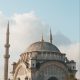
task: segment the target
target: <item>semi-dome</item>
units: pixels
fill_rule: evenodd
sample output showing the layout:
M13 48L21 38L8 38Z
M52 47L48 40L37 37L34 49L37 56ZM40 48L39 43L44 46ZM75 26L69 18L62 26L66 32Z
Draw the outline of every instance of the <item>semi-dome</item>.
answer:
M60 51L56 46L49 42L45 42L39 41L40 42L36 42L32 44L27 48L27 52L38 51L45 51L56 52L60 53Z

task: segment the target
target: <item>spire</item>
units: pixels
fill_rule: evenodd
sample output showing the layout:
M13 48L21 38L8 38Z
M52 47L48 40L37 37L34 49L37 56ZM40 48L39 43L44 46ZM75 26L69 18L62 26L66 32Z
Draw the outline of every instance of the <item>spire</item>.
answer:
M52 43L52 36L51 27L50 30L50 43Z
M7 32L9 35L9 22L8 20L7 28Z
M41 48L43 48L43 44L44 40L43 38L43 34L42 32L42 37L41 44Z
M9 44L9 20L7 26L6 38L6 44Z
M42 34L42 40L40 41L44 42L43 36L43 32Z
M10 56L9 53L9 46L10 48L9 41L9 21L7 25L7 26L6 39L5 49L4 60L4 80L8 80L8 61Z

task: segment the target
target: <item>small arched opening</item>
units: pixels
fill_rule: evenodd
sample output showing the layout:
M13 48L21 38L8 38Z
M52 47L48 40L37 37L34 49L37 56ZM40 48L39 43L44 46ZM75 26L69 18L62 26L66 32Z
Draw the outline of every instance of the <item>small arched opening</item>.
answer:
M51 77L47 80L59 80L55 77Z

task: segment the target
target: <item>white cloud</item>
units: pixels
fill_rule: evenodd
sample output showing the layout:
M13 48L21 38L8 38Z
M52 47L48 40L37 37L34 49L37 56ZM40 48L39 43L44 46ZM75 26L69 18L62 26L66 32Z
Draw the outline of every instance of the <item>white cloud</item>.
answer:
M13 61L17 61L15 60L19 59L19 55L23 52L25 51L25 50L29 45L30 44L36 41L42 40L41 39L42 33L43 31L44 37L45 35L44 40L49 41L49 26L40 20L39 17L36 16L35 12L32 11L28 13L18 14L17 13L13 15L9 18L10 22L10 46L11 44L10 51L10 65ZM80 45L79 43L75 44L71 44L70 41L65 37L62 35L61 34L62 38L66 38L63 40L67 39L66 41L68 40L67 44L68 43L70 43L70 45L67 46L63 45L64 46L60 46L61 44L61 42L59 43L60 45L59 44L60 48L61 52L65 52L67 55L69 59L73 59L77 61L78 63L79 57L79 49ZM1 53L4 53L4 48L3 46L5 42L5 32L7 25L4 25L8 23L7 22L8 17L6 17L1 11L0 13L0 35L1 39L0 41ZM1 68L3 64L3 54L0 54L0 70L1 72ZM0 74L4 74L2 73L0 73ZM65 44L65 42L63 43ZM57 41L57 38L56 39ZM3 71L3 68L2 69Z
M77 61L79 59L80 53L79 55L80 50L79 52L80 44L80 43L74 43L70 45L63 47L65 46L60 46L60 50L64 53L65 51L69 59L73 59Z
M12 50L11 50L12 52L10 53L17 52L13 54L15 55L16 56L17 56L16 53L19 53L26 49L30 43L41 40L41 36L43 31L46 37L47 35L46 34L48 31L48 26L41 21L40 20L34 13L35 12L29 12L31 13L17 14L13 14L15 15L11 16L10 29L10 39L11 49L14 49ZM14 52L13 50L15 50Z
M72 44L71 44L67 46L60 46L60 48L58 48L62 51L60 52L66 53L66 57L67 56L69 60L75 60L75 62L76 60L77 70L79 70L79 71L78 71L76 76L79 78L80 78L79 75L80 74L80 43L74 43Z
M19 55L27 48L29 44L35 41L37 41L41 39L42 32L44 32L45 36L47 31L48 31L48 26L46 26L46 24L41 21L35 14L34 12L28 12L30 13L19 14L15 14L9 18L10 22L10 46L11 44L10 51L10 56L11 56L9 61L10 61L11 64L12 62L17 60L18 58L19 60ZM6 17L1 11L0 16L0 21L1 19L0 28L0 32L1 32L0 36L1 38L0 42L1 46L0 44L1 49L1 53L2 53L6 52L4 50L4 46L3 46L5 42L5 37L6 37L5 35L7 26L7 21L8 17ZM2 65L0 64L0 66L0 68L1 66L3 71L3 67L2 67L3 64L3 54L0 54L0 61L1 64L2 63ZM3 24L4 26L2 27ZM5 23L6 25L4 25ZM2 72L1 74L3 74Z
M59 45L63 46L67 46L71 44L72 43L70 39L65 36L65 35L60 32L58 32L54 35L53 36L53 41L56 45L61 46Z

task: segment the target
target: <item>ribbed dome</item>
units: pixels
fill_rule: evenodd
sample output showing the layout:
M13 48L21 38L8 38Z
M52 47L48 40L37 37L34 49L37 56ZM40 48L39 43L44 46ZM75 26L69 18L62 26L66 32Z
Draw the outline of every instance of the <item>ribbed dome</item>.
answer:
M28 47L27 52L38 51L47 51L56 52L60 53L59 49L54 45L48 42L44 42L38 41L40 42L36 42L32 44Z

